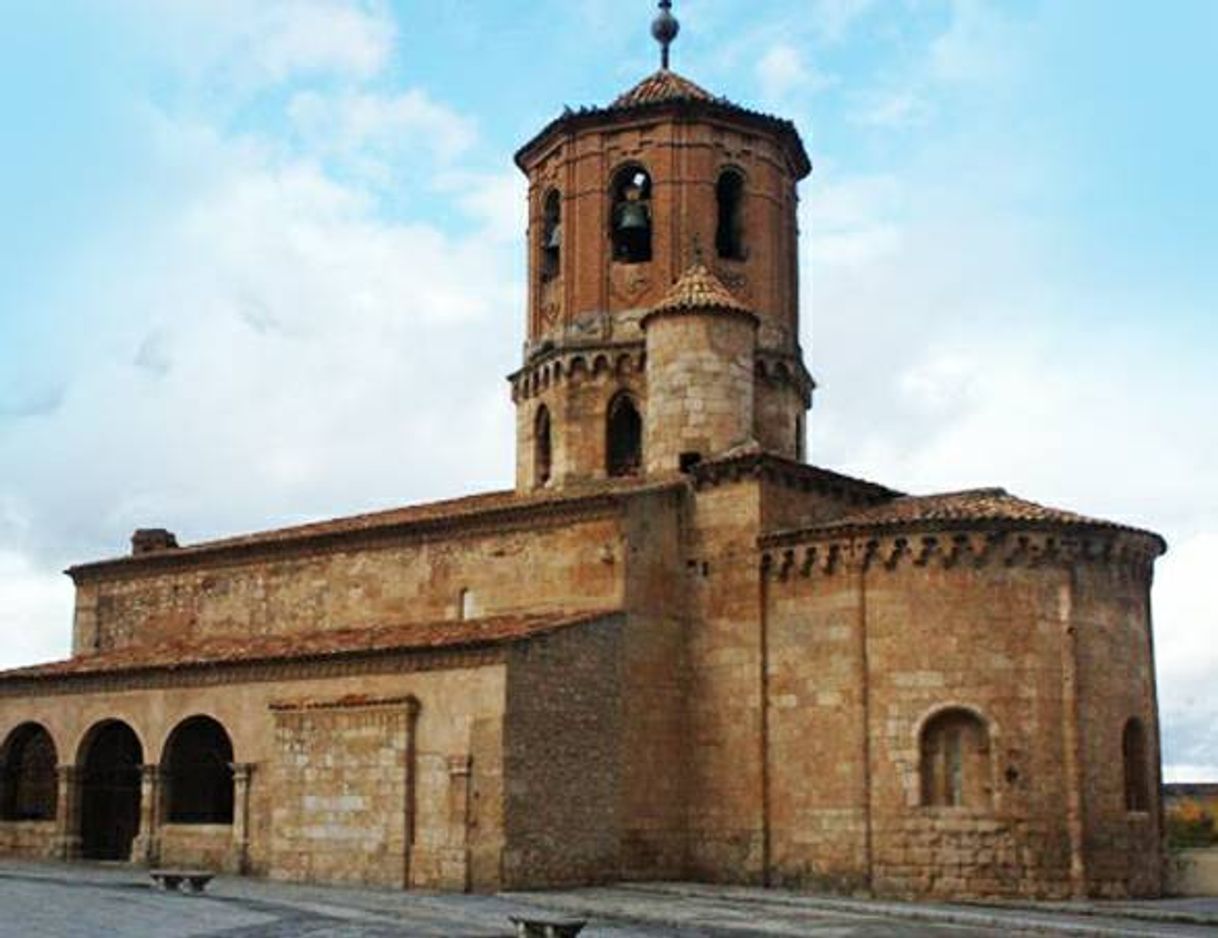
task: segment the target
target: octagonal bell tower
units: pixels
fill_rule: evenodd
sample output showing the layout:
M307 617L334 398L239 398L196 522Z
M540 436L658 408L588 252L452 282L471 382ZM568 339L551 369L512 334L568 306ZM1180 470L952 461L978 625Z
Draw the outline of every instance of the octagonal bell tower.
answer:
M695 415L699 402L670 400L662 410L648 404L650 386L660 377L667 395L682 393L679 380L656 370L643 324L670 299L676 284L698 264L698 281L713 281L747 316L735 315L735 323L750 322L753 335L747 383L740 380L738 360L730 367L734 390L708 389L718 404L747 412L730 445L748 444L792 459L804 459L805 417L814 387L799 346L797 185L812 168L793 123L746 109L712 94L668 68L669 46L678 31L665 0L652 29L663 48L662 67L605 107L564 111L516 154L516 163L528 178L528 318L523 367L510 377L517 414L517 488L528 490L620 475L660 473L680 468L679 447L668 435L702 438L677 426L646 426L654 413ZM680 347L678 317L668 316L660 329L666 351ZM714 459L727 444L712 433L716 442L686 456ZM691 316L687 295L680 302L683 324L724 322Z

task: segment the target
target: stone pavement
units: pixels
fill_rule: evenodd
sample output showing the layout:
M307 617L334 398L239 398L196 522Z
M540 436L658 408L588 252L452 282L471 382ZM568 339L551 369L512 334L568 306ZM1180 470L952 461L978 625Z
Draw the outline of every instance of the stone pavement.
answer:
M725 938L749 935L801 935L840 938L996 936L1023 933L1122 936L1213 936L1218 934L1218 900L1195 900L1186 904L1136 903L1051 907L1044 906L990 907L846 900L748 888L665 883L534 893L475 896L295 885L219 876L204 897L154 891L144 870L123 865L27 863L2 860L0 864L0 938L90 938L102 935L130 938L187 938L192 935L243 938L442 936L449 938L510 937L509 914L545 910L568 912L591 918L587 938Z

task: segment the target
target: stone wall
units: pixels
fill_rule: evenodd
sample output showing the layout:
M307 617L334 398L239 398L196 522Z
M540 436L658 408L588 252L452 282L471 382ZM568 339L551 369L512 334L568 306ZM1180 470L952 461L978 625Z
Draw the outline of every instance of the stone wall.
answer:
M384 883L392 863L410 861L412 887L494 889L499 883L499 852L502 847L502 770L500 758L505 679L498 651L390 657L346 665L301 665L132 677L125 686L116 679L58 684L51 692L0 696L0 739L22 722L33 719L47 728L65 765L82 759L81 744L91 727L104 720L119 719L131 726L142 744L144 763L159 764L170 732L183 720L203 713L219 721L231 738L235 762L251 765L246 853L250 873ZM289 807L279 770L281 746L271 705L307 701L352 704L363 700L410 697L419 700L414 752L412 841L408 857L388 858L389 844L379 860L353 838L341 856L330 855L318 869L307 869L283 850L273 851L273 812ZM332 810L319 800L305 805L305 796L330 799L371 794L364 781L329 777L335 759L359 755L371 772L370 759L389 759L395 745L393 733L352 737L336 726L332 740L324 744L318 735L301 752L314 763L304 792L296 791L297 808L318 818ZM183 825L161 827L154 847L177 864L234 869L241 842L237 826ZM459 787L478 808L463 815L454 800ZM221 861L218 851L226 833L231 855ZM307 820L303 814L296 820L282 818L302 830ZM334 813L357 810L335 802ZM45 840L47 832L41 824L36 836ZM341 823L337 816L319 823ZM453 771L469 765L465 776ZM0 838L10 828L0 824Z
M271 875L281 879L403 887L409 884L409 843L413 826L414 748L413 729L417 703L411 698L274 707L275 737L269 780L275 796L271 812ZM464 880L465 864L460 861L458 870L442 870L446 879Z
M1070 611L1077 649L1082 785L1085 834L1084 857L1088 893L1103 897L1157 896L1161 890L1163 819L1158 793L1161 785L1157 719L1151 651L1148 586L1141 577L1115 565L1078 568L1071 582ZM1146 810L1128 810L1125 800L1122 742L1125 723L1135 717L1145 728L1146 751L1143 755L1148 786Z
M0 856L7 856L34 859L44 859L52 856L55 833L55 825L53 821L8 821L0 820Z
M620 569L599 561L605 549L620 550L621 532L616 508L595 517L540 518L529 530L472 531L440 539L403 537L396 543L322 550L298 549L245 560L201 557L188 567L149 568L80 579L78 586L74 652L82 654L143 643L180 642L215 636L251 636L455 619L460 615L461 591L468 590L479 617L511 612L619 607L622 593Z
M689 793L686 816L689 834L689 875L710 880L757 882L763 877L765 850L763 831L763 774L760 742L761 720L760 695L760 580L755 547L761 512L759 484L752 479L700 490L692 506L686 556L691 609L688 646Z
M730 449L754 442L754 412L756 320L747 314L717 312L689 313L658 314L646 319L648 399L644 426L645 440L643 456L648 474L677 471L683 454L690 453L707 460L725 455Z

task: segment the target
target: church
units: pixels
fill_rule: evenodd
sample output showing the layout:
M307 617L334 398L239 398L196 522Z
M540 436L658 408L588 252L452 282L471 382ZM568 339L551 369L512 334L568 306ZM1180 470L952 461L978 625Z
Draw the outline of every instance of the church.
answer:
M1029 502L996 487L916 496L807 462L808 416L815 388L800 342L797 199L812 164L795 125L715 95L669 68L677 24L665 0L653 25L663 66L605 106L563 111L515 155L528 184L527 343L509 389L517 411L515 488L191 545L158 527L135 531L128 554L72 566L75 600L71 658L0 673L0 855L213 869L293 881L479 891L645 879L704 880L912 898L1152 896L1160 894L1163 825L1150 585L1164 541L1156 534Z

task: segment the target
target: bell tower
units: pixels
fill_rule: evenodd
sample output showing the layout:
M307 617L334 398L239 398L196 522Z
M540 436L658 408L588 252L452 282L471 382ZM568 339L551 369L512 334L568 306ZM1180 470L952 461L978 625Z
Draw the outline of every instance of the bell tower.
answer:
M607 106L565 111L518 151L515 162L528 178L528 318L523 367L510 377L517 414L517 488L523 491L621 475L664 473L747 446L794 459L804 459L805 419L814 386L799 345L797 186L812 167L793 123L731 104L670 69L670 47L680 30L669 0L662 1L651 32L662 48L661 67Z

